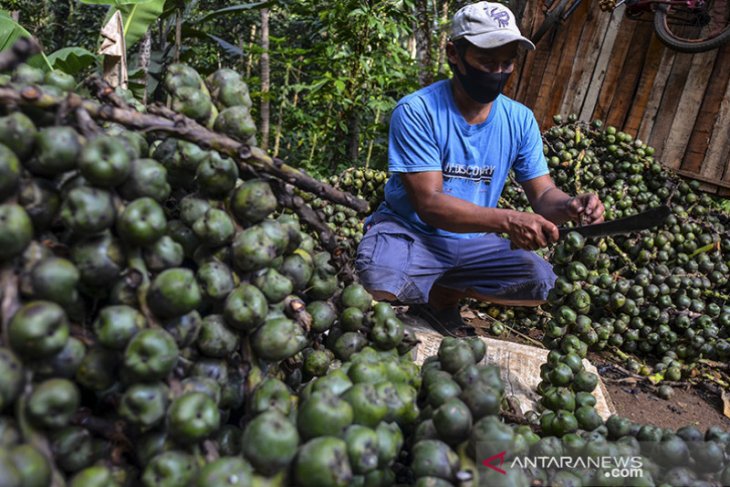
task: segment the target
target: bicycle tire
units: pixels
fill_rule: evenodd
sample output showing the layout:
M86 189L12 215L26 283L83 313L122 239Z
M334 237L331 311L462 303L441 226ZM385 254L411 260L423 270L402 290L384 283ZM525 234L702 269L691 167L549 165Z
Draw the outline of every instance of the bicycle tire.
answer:
M698 40L686 39L679 37L670 30L667 23L668 9L668 5L659 5L657 6L654 18L654 28L657 35L662 42L673 50L684 53L696 53L703 52L718 48L726 43L730 42L730 23L717 35L711 38Z
M536 45L546 33L553 29L557 23L561 20L561 16L567 5L572 0L560 0L558 4L553 8L548 10L542 23L535 33L531 36L530 40ZM580 2L582 0L575 0L576 2Z

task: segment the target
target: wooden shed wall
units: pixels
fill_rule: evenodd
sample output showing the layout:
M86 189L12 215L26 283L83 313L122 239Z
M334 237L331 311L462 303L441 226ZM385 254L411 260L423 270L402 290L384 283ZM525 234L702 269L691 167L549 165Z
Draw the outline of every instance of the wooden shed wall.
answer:
M552 124L552 115L576 113L583 122L598 118L656 147L656 159L684 175L702 181L706 190L730 196L730 45L706 53L690 54L679 53L665 47L654 34L650 15L639 21L626 18L622 6L611 14L600 11L596 2L584 0L570 18L539 42L535 51L524 53L507 89L507 94L532 108L543 130ZM522 21L523 34L535 31L542 21L541 0L529 0Z

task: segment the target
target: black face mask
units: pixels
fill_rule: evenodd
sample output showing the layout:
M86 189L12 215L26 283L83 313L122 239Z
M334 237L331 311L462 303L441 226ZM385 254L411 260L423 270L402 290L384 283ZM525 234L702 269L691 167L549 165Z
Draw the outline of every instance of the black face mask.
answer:
M502 91L507 82L511 73L491 73L482 71L470 65L466 60L464 55L459 54L463 65L465 66L466 74L462 74L456 65L449 63L453 72L454 72L468 96L478 103L484 104L493 102Z

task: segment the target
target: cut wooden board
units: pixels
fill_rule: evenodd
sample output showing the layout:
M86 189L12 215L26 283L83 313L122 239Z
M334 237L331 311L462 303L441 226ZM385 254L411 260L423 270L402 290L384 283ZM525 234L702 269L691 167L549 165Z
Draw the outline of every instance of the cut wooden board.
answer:
M682 169L692 172L698 172L703 171L709 176L721 177L722 171L718 172L715 168L703 163L709 147L709 142L715 129L717 119L730 78L730 62L726 61L730 58L730 44L726 44L718 51L713 70L711 74L694 129L688 142Z
M660 68L665 48L659 39L654 35L652 35L644 62L642 67L641 74L636 91L624 127L624 131L637 137L644 113L647 109L651 95L654 89L654 84Z
M729 82L722 102L720 110L709 146L701 174L708 176L710 172L718 175L720 168L723 168L723 172L722 180L726 182L730 182L730 143L728 134L730 134L730 84Z
M710 51L693 55L690 70L679 101L673 122L671 126L668 139L663 152L662 159L666 166L676 169L680 168L687 145L694 128L710 76L713 70L715 59L717 55L717 50Z
M620 75L628 53L633 44L631 42L637 23L625 17L620 26L619 34L616 38L611 51L611 55L605 68L605 74L604 79L592 117L597 119L606 120L611 104L616 93L628 88L624 86Z
M676 54L674 51L664 48L664 53L661 60L660 67L656 75L651 94L642 118L638 133L638 137L646 141L650 138L654 123L658 113L665 87L668 81L673 65Z
M597 59L595 67L589 80L589 84L579 118L582 120L592 120L595 107L603 84L607 69L608 64L613 52L613 47L619 32L619 28L623 22L624 16L625 6L623 4L610 14L610 18L603 41L599 48L600 53Z

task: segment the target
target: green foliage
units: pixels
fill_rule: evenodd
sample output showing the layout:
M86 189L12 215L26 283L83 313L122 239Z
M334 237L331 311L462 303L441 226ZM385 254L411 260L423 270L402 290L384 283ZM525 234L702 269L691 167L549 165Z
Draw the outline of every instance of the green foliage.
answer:
M10 17L7 12L0 10L0 51L4 50L12 46L18 39L31 36L33 35L17 22ZM44 54L40 55L50 69L51 65Z
M148 29L160 16L164 11L166 0L79 0L83 3L98 5L110 5L109 10L104 21L105 24L118 10L122 15L125 40L128 48L130 48L145 35Z

